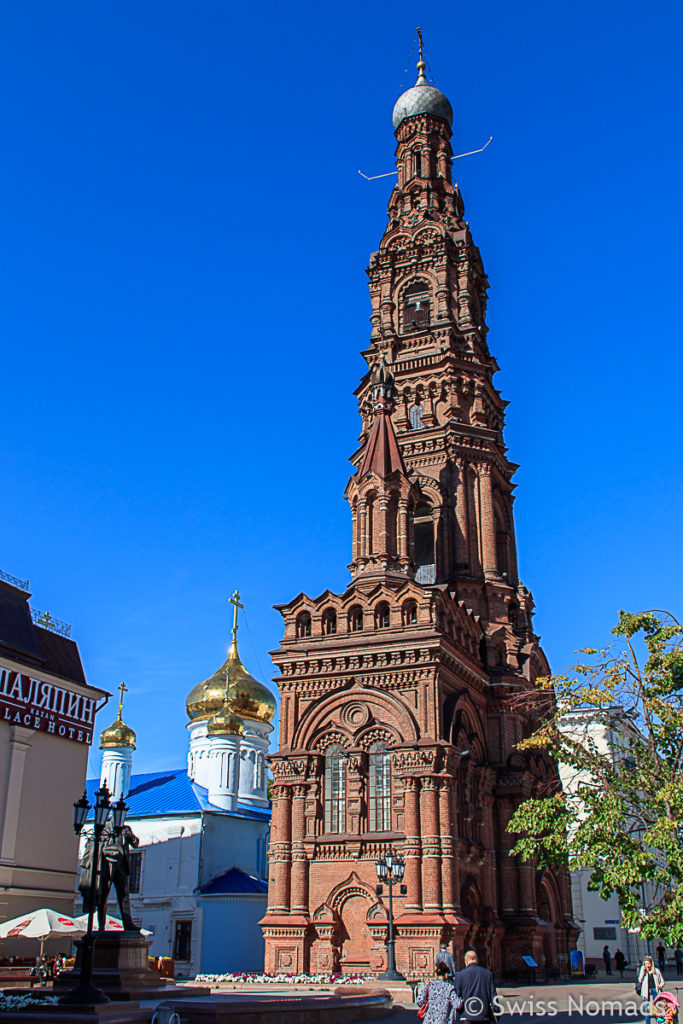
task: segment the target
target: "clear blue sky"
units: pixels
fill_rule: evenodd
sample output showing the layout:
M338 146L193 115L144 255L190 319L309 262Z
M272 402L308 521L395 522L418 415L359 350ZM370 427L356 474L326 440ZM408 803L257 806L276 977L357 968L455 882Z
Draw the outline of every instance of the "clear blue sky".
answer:
M4 341L0 568L32 582L34 605L72 623L90 682L111 690L124 678L131 688L125 717L138 732L137 770L178 766L186 756L184 696L222 662L228 633L227 597L237 585L244 597L249 627L240 631L242 657L253 673L269 680L282 626L272 604L347 585L351 521L342 495L359 429L354 397L369 333L366 265L383 232L391 179L367 183L356 172L379 173L393 169L392 106L400 90L414 83L414 28L423 26L431 74L455 107L455 152L473 149L495 136L486 153L456 163L467 213L490 278L490 345L502 368L496 383L510 403L506 436L511 458L519 463L516 513L521 575L537 600L536 626L556 670L570 663L574 648L603 641L620 608L665 607L681 616L681 217L683 16L678 2L436 3L259 4L26 0L0 11L0 69L3 137L0 308Z

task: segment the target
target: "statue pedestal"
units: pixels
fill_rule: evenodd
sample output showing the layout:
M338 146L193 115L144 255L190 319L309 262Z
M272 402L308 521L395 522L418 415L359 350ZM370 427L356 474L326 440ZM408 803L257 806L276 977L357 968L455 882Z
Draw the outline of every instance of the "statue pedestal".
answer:
M137 932L95 932L93 984L102 989L111 1000L121 1001L163 998L182 993L182 996L208 995L211 989L201 986L186 986L176 989L175 982L160 977L159 973L148 966L148 952L152 941ZM76 940L77 951L74 971L62 972L54 981L54 993L61 995L79 983L82 952L82 940Z

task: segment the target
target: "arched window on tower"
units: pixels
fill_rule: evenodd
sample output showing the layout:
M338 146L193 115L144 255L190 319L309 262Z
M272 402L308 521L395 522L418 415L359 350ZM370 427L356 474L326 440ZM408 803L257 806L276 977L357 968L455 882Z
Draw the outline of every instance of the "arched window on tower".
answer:
M337 623L336 612L332 609L328 609L323 613L322 620L322 629L324 635L332 635L337 633Z
M390 758L385 742L376 742L370 747L368 769L368 802L369 830L373 832L391 831L391 775Z
M435 559L434 526L431 507L425 502L416 507L413 517L414 557L417 568L416 575L416 581L423 584L430 584L435 582Z
M408 601L403 606L403 625L411 625L417 623L417 604L413 601Z
M417 329L429 324L430 293L426 282L416 282L408 287L404 293L403 302L403 314L404 330Z
M350 632L355 632L363 630L363 612L361 606L353 606L349 611L348 619Z
M421 404L417 403L412 406L409 413L410 424L411 430L419 430L423 428L423 408Z
M376 628L388 628L390 624L390 611L389 606L386 602L382 602L377 606L375 614Z
M302 612L297 616L296 623L296 634L297 638L311 637L311 615L307 612Z
M337 833L344 832L346 827L345 816L345 762L343 750L339 743L328 747L325 756L324 794L324 816L325 832L330 833Z
M417 148L413 150L413 159L414 173L416 177L422 177L422 152Z

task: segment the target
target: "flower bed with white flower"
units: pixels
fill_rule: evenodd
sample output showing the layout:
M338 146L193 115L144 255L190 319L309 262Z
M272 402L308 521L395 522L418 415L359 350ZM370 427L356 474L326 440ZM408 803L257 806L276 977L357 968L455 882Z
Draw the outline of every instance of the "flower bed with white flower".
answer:
M366 975L346 975L338 973L304 974L293 975L281 973L276 975L264 974L253 972L228 972L221 974L200 974L195 978L195 982L216 985L225 983L232 984L252 984L305 985L361 985L369 980L373 980L372 976Z
M48 1004L56 1004L58 1001L58 997L54 996L34 994L19 994L15 995L10 992L0 992L0 1013L17 1013L34 1011L39 1008Z

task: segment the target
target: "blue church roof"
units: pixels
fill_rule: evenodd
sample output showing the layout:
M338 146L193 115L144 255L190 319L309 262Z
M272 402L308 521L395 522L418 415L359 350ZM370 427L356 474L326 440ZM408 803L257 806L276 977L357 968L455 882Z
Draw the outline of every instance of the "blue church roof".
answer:
M268 821L271 817L271 808L257 808L244 804L238 804L237 811L227 811L210 803L208 799L208 791L190 780L184 767L179 769L132 775L127 800L129 818L164 816L179 814L198 813L205 811L225 814L229 816ZM99 780L90 778L85 786L89 802L93 804L95 791L99 788Z
M249 874L238 868L233 868L217 876L199 888L198 892L202 895L246 894L265 894L268 890L267 882Z

